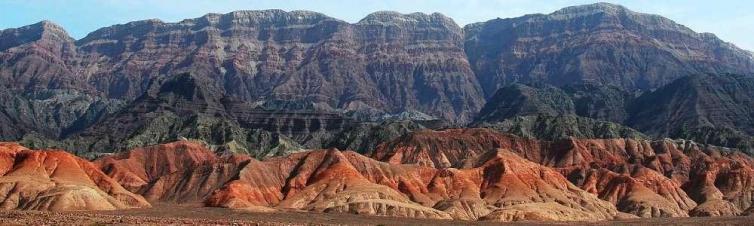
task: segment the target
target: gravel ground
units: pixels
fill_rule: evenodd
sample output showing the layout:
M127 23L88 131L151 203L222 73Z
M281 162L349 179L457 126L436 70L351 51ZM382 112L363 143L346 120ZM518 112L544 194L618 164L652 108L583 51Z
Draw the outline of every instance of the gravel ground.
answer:
M296 212L257 213L219 208L210 208L185 205L157 204L153 208L113 211L63 212L23 211L0 211L0 225L430 225L434 226L445 225L565 225L569 223L549 223L539 222L517 223L496 223L413 219L354 215L350 214L331 214ZM754 225L754 217L717 217L713 218L672 218L642 219L591 223L585 222L570 223L574 225L701 225L709 226L714 225Z

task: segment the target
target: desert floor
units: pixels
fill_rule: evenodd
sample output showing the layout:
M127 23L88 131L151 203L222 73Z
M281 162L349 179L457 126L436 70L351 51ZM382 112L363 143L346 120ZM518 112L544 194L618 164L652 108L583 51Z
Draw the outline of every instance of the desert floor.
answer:
M257 225L431 225L435 226L444 225L658 225L754 225L754 217L722 217L700 218L665 218L626 220L603 222L581 222L559 223L535 222L513 223L498 223L434 220L414 219L341 214L294 212L259 213L229 209L200 207L192 205L157 204L152 208L113 211L59 212L21 211L0 211L0 225L106 225L113 224L117 225L130 224L149 225L164 224Z

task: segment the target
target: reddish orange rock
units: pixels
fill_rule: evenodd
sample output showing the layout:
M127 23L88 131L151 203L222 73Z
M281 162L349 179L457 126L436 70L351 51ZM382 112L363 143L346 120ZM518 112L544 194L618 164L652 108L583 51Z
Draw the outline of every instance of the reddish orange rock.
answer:
M130 151L99 159L94 162L106 173L132 192L141 194L149 200L156 201L193 202L201 202L213 191L229 181L237 172L239 168L250 159L245 156L229 156L221 158L202 144L188 141L176 142L135 149Z
M449 129L444 131L425 130L414 132L378 146L378 147L370 156L378 160L393 163L416 163L420 165L436 168L461 168L466 160L491 150L499 148L505 148L513 150L528 150L525 154L527 159L539 160L540 143L535 140L521 138L514 135L498 133L488 129Z
M551 218L558 220L610 220L618 213L612 205L573 185L556 171L526 160L506 150L489 151L475 159L471 168L465 169L444 168L439 169L423 166L385 163L374 160L350 151L326 150L299 153L262 162L252 160L241 172L238 180L231 182L208 198L206 205L236 208L255 208L259 206L325 212L341 212L373 215L474 220L497 211L498 215L506 216L510 213L503 210L524 209L536 215L551 216L561 210L575 214ZM496 217L490 220L510 221L535 219L524 217ZM529 208L543 206L551 207L545 212L540 208Z
M644 217L666 217L736 215L750 208L754 199L754 170L752 158L738 152L696 144L688 141L660 140L656 141L624 139L568 139L557 141L538 141L501 133L488 129L450 129L441 131L425 130L406 135L381 145L371 154L374 158L394 163L411 163L440 168L450 167L471 168L469 161L488 151L500 148L506 148L529 160L557 170L578 186L614 204L620 211Z
M754 159L742 153L681 140L567 139L557 141L539 141L496 132L488 129L451 129L442 131L419 131L383 144L368 157L351 151L315 150L261 161L237 155L219 156L201 144L183 141L141 148L103 158L91 163L62 151L49 150L33 151L13 143L0 143L0 208L11 209L68 210L117 209L149 206L139 194L152 201L201 202L210 206L262 211L286 210L347 213L386 216L493 221L593 221L637 217L671 217L748 215L754 212Z
M64 151L56 150L30 150L13 143L0 143L0 208L5 209L38 210L51 210L55 211L68 210L107 210L148 207L151 205L140 196L129 192L101 171L93 164Z

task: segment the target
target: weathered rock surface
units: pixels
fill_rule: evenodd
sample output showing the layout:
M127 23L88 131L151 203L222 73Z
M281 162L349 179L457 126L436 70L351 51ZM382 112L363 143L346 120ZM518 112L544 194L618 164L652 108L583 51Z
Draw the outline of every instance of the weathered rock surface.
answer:
M612 85L606 85L587 81L583 83L570 85L560 88L570 96L571 100L574 104L576 115L589 118L618 123L624 123L630 117L629 112L629 108L638 93L631 92L620 87Z
M9 129L0 129L0 133L6 140L23 140L24 145L34 148L50 146L36 144L33 139L37 137L59 138L72 132L91 126L104 116L118 110L125 105L125 101L114 99L108 99L70 89L50 89L35 92L19 93L9 90L0 90L0 105L4 109L0 114L0 121Z
M636 217L736 216L749 213L753 203L754 159L744 154L727 149L679 140L591 139L537 140L499 133L489 129L448 129L440 131L425 130L409 133L382 145L368 157L351 151L327 150L306 151L260 161L244 155L215 153L206 144L184 141L142 148L101 158L92 163L61 151L32 151L13 143L3 143L0 161L0 191L7 191L1 202L4 208L52 210L129 208L150 206L140 194L149 200L184 203L201 202L208 206L241 209L260 212L295 210L420 218L496 221L596 221Z
M363 123L355 124L333 135L329 142L323 146L336 148L342 150L353 150L362 154L371 152L379 145L414 131L425 129L438 126L429 121L395 120L388 120L378 123Z
M683 77L656 90L637 95L614 86L601 86L590 83L571 85L560 88L544 85L530 85L514 84L500 88L483 107L476 119L474 126L496 128L501 131L529 137L552 140L572 136L580 138L639 138L643 136L628 126L656 138L674 138L694 140L698 142L727 147L735 147L750 153L754 140L751 130L754 126L751 115L754 98L754 78L750 76L726 74L708 74Z
M477 121L490 122L498 122L516 116L520 116L542 114L554 116L562 115L575 114L575 109L574 104L569 95L560 89L548 86L542 87L534 87L518 84L502 87L489 99L487 104L481 109Z
M301 150L303 145L318 147L324 143L336 132L350 125L352 122L338 114L333 113L309 111L301 112L280 112L268 109L255 103L245 102L225 96L200 77L188 73L174 76L167 76L151 84L149 92L126 105L121 110L102 117L93 125L70 135L59 142L53 139L25 139L28 143L42 146L46 145L64 148L81 154L126 151L134 148L176 141L185 138L204 141L219 148L239 153L244 153L260 159L270 156L281 155Z
M423 130L407 134L391 141L380 145L371 155L375 159L395 164L406 163L416 163L420 165L436 168L446 168L451 167L460 168L464 165L466 160L480 155L488 151L500 148L505 148L513 150L539 150L540 143L532 139L526 139L520 138L514 135L498 133L488 129L449 129L439 131L427 130ZM536 151L530 154L537 155Z
M479 127L493 128L501 132L510 133L525 137L549 140L565 139L569 137L584 138L647 138L643 133L622 125L622 121L616 122L607 120L624 120L627 116L628 106L624 103L633 100L620 90L613 87L592 88L597 85L589 84L571 85L562 89L551 86L543 85L538 86L518 84L513 84L499 89L483 107L472 126Z
M697 33L686 27L661 16L634 12L621 6L607 3L598 3L587 5L568 7L549 14L533 14L515 18L498 19L468 25L464 28L466 39L465 45L466 53L486 96L492 96L498 88L516 82L528 83L533 82L562 86L586 81L613 85L628 90L646 90L660 87L684 76L700 73L751 73L754 69L754 61L749 53L721 40L709 33Z
M25 91L32 90L36 87L74 87L101 92L107 97L130 100L138 98L148 91L150 81L161 76L190 72L206 79L211 84L218 87L221 93L247 101L279 99L296 100L318 103L346 110L366 107L385 113L398 113L406 111L424 112L449 120L467 121L482 105L484 97L464 53L462 29L449 18L439 14L402 14L391 12L377 12L352 25L316 12L300 11L264 10L260 11L238 11L226 14L211 14L175 23L167 23L157 20L145 20L98 29L77 42L71 38L58 26L46 21L26 27L4 30L1 34L0 76L10 87Z
M426 207L412 201L395 189L369 181L355 167L347 157L356 158L379 165L379 163L353 153L342 153L337 150L329 150L294 154L288 157L276 158L263 162L253 160L239 172L239 179L229 183L223 188L215 192L207 201L207 205L246 209L251 208L255 209L259 206L266 206L287 209L298 209L321 212L337 212L376 215L450 219L449 215L441 211Z
M63 28L49 21L42 21L35 24L17 28L0 30L0 80L3 88L20 92L28 90L60 89L73 88L80 91L93 90L82 80L75 79L73 71L74 63L77 58L75 40L68 35Z
M650 93L643 95L636 100L631 109L631 115L626 124L657 137L670 137L694 140L701 143L708 143L730 147L737 147L747 151L754 151L754 77L735 75L696 75L679 79L670 84Z
M426 130L412 133L380 146L371 156L394 164L409 163L442 168L447 167L469 168L474 166L468 159L478 158L488 151L500 148L506 148L531 161L556 169L576 185L615 205L619 211L643 217L669 217L736 215L752 207L752 190L750 184L754 177L751 157L729 149L702 145L682 140L658 140L654 141L627 139L577 139L573 138L555 141L542 141L503 134L487 129L451 129L440 131Z
M117 181L109 177L101 171L93 164L87 161L60 150L30 150L14 143L0 143L0 208L5 209L62 211L67 210L108 210L149 207L151 205L142 197L132 193L123 188Z
M586 139L594 138L603 139L623 138L642 139L646 139L650 137L629 127L617 123L605 121L574 115L559 115L535 114L537 115L517 116L493 123L483 122L475 124L476 127L490 128L505 133L509 133L528 138L532 138L546 140L553 140L566 139L570 137Z
M480 219L482 221L500 221L504 222L517 221L594 221L595 217L593 213L587 212L566 207L557 203L528 203L503 208L496 210Z
M229 181L235 176L238 169L248 161L248 156L238 156L230 155L226 157L219 157L202 144L193 142L183 141L136 149L99 159L94 162L100 169L128 190L134 193L143 195L147 200L154 201L189 202L201 202L209 194Z
M248 102L282 100L303 101L346 111L398 114L413 112L454 122L469 122L498 88L517 82L549 84L558 87L586 82L603 85L612 85L629 91L656 89L680 77L701 73L754 73L754 61L750 53L718 39L713 34L697 33L662 16L637 13L616 5L599 3L565 8L547 15L538 14L473 24L461 28L451 19L440 14L376 12L352 24L315 12L270 10L233 12L226 14L211 14L174 23L151 20L137 21L98 29L80 40L72 40L60 26L47 21L28 26L0 31L0 79L6 87L20 93L49 89L70 89L128 101L136 99L148 92L150 83L163 76L192 73L213 86L222 94ZM620 119L621 114L599 116Z
M476 159L471 169L440 169L411 165L392 164L377 161L352 152L341 152L336 150L305 152L261 162L252 160L239 174L239 179L231 182L213 194L207 201L207 205L237 208L253 208L257 206L266 206L328 212L344 212L377 215L475 220L496 211L518 209L545 216L553 213L549 210L535 208L541 204L568 214L554 220L599 220L612 219L616 212L613 206L574 186L556 171L528 161L506 150L493 150ZM535 218L497 218L498 221L531 220Z

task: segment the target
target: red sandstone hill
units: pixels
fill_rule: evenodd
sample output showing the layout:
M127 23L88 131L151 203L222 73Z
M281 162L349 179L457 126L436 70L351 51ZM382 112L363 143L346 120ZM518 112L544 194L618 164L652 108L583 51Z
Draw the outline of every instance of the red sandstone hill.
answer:
M492 221L596 221L630 217L732 216L751 213L754 194L754 159L739 153L679 140L571 139L549 142L523 138L486 129L452 129L440 131L426 130L412 133L381 145L368 157L351 151L315 150L261 161L238 155L218 155L201 144L184 141L141 148L99 159L91 163L62 151L48 150L30 150L13 143L0 143L0 203L4 209L67 210L94 210L145 207L150 206L145 200L183 203L200 202L207 206L262 211L301 211L423 218Z
M149 207L149 203L140 196L127 191L117 182L103 173L93 164L64 151L56 150L30 150L14 143L0 143L0 209L43 210L109 210L130 208Z
M469 161L490 150L506 148L529 160L559 171L573 183L615 205L619 211L643 217L669 217L738 215L752 206L754 172L752 166L752 158L743 154L716 147L708 147L687 141L660 140L656 141L624 139L569 139L552 142L538 141L495 132L487 129L454 129L441 131L420 131L381 145L372 155L377 159L394 163L415 163L428 166L470 168Z
M324 150L301 153L262 162L252 161L240 172L239 179L231 182L207 199L206 205L236 208L256 208L260 206L284 209L298 209L320 212L338 212L390 216L451 219L507 221L526 220L585 220L589 221L613 219L617 213L614 206L573 185L555 170L530 162L504 149L490 151L477 161L472 169L440 169L414 165L392 164L377 161L350 151Z
M184 141L141 148L96 160L95 163L108 175L116 180L128 190L144 196L148 201L194 202L200 202L214 190L220 187L231 179L250 157L246 156L232 156L220 157L208 149L202 144Z

